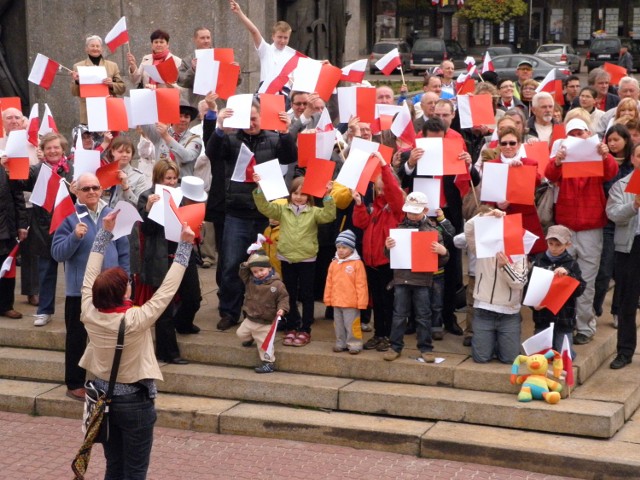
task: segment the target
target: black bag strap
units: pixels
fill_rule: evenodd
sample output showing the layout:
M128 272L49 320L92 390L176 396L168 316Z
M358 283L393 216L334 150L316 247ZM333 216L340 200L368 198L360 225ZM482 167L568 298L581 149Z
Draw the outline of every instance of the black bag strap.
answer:
M119 328L116 347L109 381L109 385L108 390L105 397L108 402L110 400L114 389L117 377L120 362L124 345L125 321L124 314L120 323Z

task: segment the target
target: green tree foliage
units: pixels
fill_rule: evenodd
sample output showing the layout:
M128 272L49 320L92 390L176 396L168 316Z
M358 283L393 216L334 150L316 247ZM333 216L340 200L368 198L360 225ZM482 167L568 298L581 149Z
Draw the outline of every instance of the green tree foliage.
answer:
M497 24L507 21L515 17L525 15L528 11L528 4L522 0L466 0L463 7L458 12L459 15L470 20L474 20L481 19L490 21Z

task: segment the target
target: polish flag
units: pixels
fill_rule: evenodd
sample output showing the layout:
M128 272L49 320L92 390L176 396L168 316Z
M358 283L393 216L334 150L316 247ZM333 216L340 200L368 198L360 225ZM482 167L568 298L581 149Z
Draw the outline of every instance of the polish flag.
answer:
M399 53L398 48L394 48L377 61L374 65L385 75L389 75L394 72L396 68L401 67L401 61Z
M27 129L29 143L30 143L36 147L38 146L39 142L38 132L40 127L39 114L39 107L37 102L32 107L29 117Z
M483 73L490 71L495 71L495 69L491 58L488 51L485 54L483 59L482 72Z
M553 343L553 336L554 324L552 322L548 328L526 339L522 344L523 349L526 355L543 354L552 349Z
M272 359L274 354L274 344L276 336L278 323L282 317L277 316L273 322L263 342L260 347L264 352L264 358L268 361Z
M570 136L563 140L561 146L566 148L566 156L562 163L562 174L564 178L602 177L604 174L604 167L602 157L598 152L598 147L601 139L595 134L589 138L585 139ZM556 150L560 147L555 143L551 156L555 159Z
M480 216L475 218L476 252L478 258L494 258L496 254L502 252L508 256L525 255L524 234L525 230L522 225L522 214L512 214L501 217L487 216Z
M50 132L59 133L51 111L48 105L45 102L45 110L38 132L39 135L42 136Z
M416 135L409 109L405 102L404 106L396 116L391 126L390 130L394 135L405 143L415 148L416 142Z
M159 122L166 124L176 123L180 120L179 101L179 90L172 88L160 88L155 90L145 89L134 89L130 91L130 110L131 120L134 125L150 125Z
M371 125L372 134L375 135L384 130L388 130L390 129L396 115L402 111L406 102L401 105L375 104L375 121Z
M319 132L313 133L301 132L298 136L298 166L305 169L310 159L317 159L330 160L332 155L336 139L334 131L332 130L325 132Z
M342 71L337 67L308 58L300 58L295 70L293 72L293 83L290 90L311 93L315 92L326 102L329 100L342 75Z
M40 86L46 90L50 88L55 78L57 72L60 66L58 63L39 53L38 53L35 60L28 78L28 81Z
M14 130L9 133L6 144L4 153L8 158L7 167L9 171L9 179L14 180L26 180L29 176L29 156L27 134L27 130Z
M476 65L476 62L474 58L470 56L467 56L464 61L464 62L466 65L466 67L467 73L471 73Z
M105 42L111 52L115 52L116 49L122 45L129 43L129 37L126 22L126 17L122 16L118 21L105 37Z
M488 202L503 202L507 201L511 203L525 205L534 205L535 188L537 169L534 165L511 166L505 163L486 162L483 166L483 179L480 200Z
M474 64L471 71L466 73L461 73L456 80L456 95L462 95L473 94L475 90L475 80L471 77L476 70L476 68Z
M555 275L553 271L534 266L531 277L528 283L527 293L523 302L524 305L535 307L541 306L546 308L556 315L579 286L580 282L573 277L567 276Z
M626 76L632 72L627 72L626 68L608 62L604 62L603 67L602 67L606 72L610 74L611 79L610 80L610 84L614 86L618 86L620 79Z
M254 168L256 164L256 160L254 154L243 142L240 149L240 150L231 179L232 181L248 183L247 182L253 183Z
M458 95L457 100L461 128L471 128L480 125L496 125L495 116L493 110L493 100L491 96L487 95Z
M342 123L348 123L351 117L359 117L361 122L371 123L375 122L376 88L362 87L350 86L352 87L337 87L338 96L339 120Z
M52 234L59 227L66 217L76 212L75 207L65 183L64 179L60 179L54 205L49 233Z
M290 76L297 65L300 58L307 58L305 55L287 46L280 55L285 61L281 63L282 67L276 67L274 71L269 72L269 74L259 86L258 93L279 93L282 89L290 80Z
M82 98L95 97L105 97L109 96L109 87L102 81L108 77L105 66L77 66L80 95Z
M550 93L553 97L555 102L559 105L564 105L564 100L562 80L557 77L557 69L553 68L541 82L536 89L536 93L543 91Z
M362 59L354 62L346 66L341 69L342 73L340 80L355 83L362 83L364 79L368 60L366 59Z
M360 194L364 195L377 167L380 165L377 157L372 155L371 152L356 148L352 144L349 154L340 171L335 181L353 190L357 190Z
M240 72L240 66L231 64L233 61L233 49L199 49L195 51L197 63L193 85L194 94L205 95L212 91L216 93L219 97L226 100L235 93ZM226 61L229 57L229 53L225 54L220 53L230 51L230 58L231 62ZM219 54L217 59L216 52ZM225 58L224 62L221 58Z
M395 248L390 250L390 265L392 269L399 269L410 270L413 272L435 272L438 268L438 257L437 253L433 252L431 246L434 241L438 242L438 232L434 231L425 231L421 232L416 229L389 229L389 236L395 240L396 244Z
M0 268L0 278L5 278L10 279L15 278L16 274L16 263L15 259L20 245L19 241L13 248L7 257L2 264Z
M50 213L52 212L55 202L57 192L61 177L51 169L48 165L43 163L41 166L40 170L31 194L30 200L32 203L41 207Z
M495 148L497 147L499 143L498 130L496 129L495 128L490 139L489 144L489 148ZM528 157L528 154L524 156Z
M575 383L573 368L572 360L570 343L567 335L565 335L563 341L561 354L563 363L563 369L566 373L565 379L567 386L573 386Z
M178 70L172 57L170 57L156 65L144 65L143 69L153 81L159 84L172 84L176 82L178 78Z
M425 154L417 161L417 175L422 176L426 176L461 175L467 173L466 163L458 158L459 154L464 151L464 144L461 139L449 138L432 137L430 138L420 138L416 139L416 147L424 150Z
M164 210L164 220L165 238L170 241L179 242L182 228L182 222L179 215L179 210L169 190L163 188Z
M327 108L325 107L322 111L316 126L316 131L325 132L335 130L332 122Z
M637 195L640 195L640 172L638 169L634 169L629 180L626 188L625 189L625 193L629 193Z
M114 131L127 131L129 128L128 116L123 98L109 97L91 97L86 99L89 131L95 132Z

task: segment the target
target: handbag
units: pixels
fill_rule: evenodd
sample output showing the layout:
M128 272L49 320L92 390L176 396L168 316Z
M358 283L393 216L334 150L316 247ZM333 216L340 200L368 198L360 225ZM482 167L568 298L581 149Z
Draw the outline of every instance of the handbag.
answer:
M83 480L90 458L93 443L106 443L109 439L109 409L124 345L125 320L123 315L119 327L113 362L107 392L96 387L93 381L85 381L85 401L82 426L84 441L72 463L72 469L75 475L75 480Z
M546 232L549 227L554 224L554 191L555 189L553 184L547 181L543 181L535 190L535 205L540 222L544 232Z

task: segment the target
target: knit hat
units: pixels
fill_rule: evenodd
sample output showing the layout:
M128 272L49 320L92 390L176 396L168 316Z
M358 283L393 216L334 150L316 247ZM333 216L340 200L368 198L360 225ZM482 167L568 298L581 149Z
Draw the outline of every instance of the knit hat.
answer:
M269 258L264 250L257 250L250 256L247 262L248 268L257 267L271 268L272 266Z
M343 245L355 250L356 242L356 237L354 233L350 230L343 230L337 237L335 243L337 245Z

